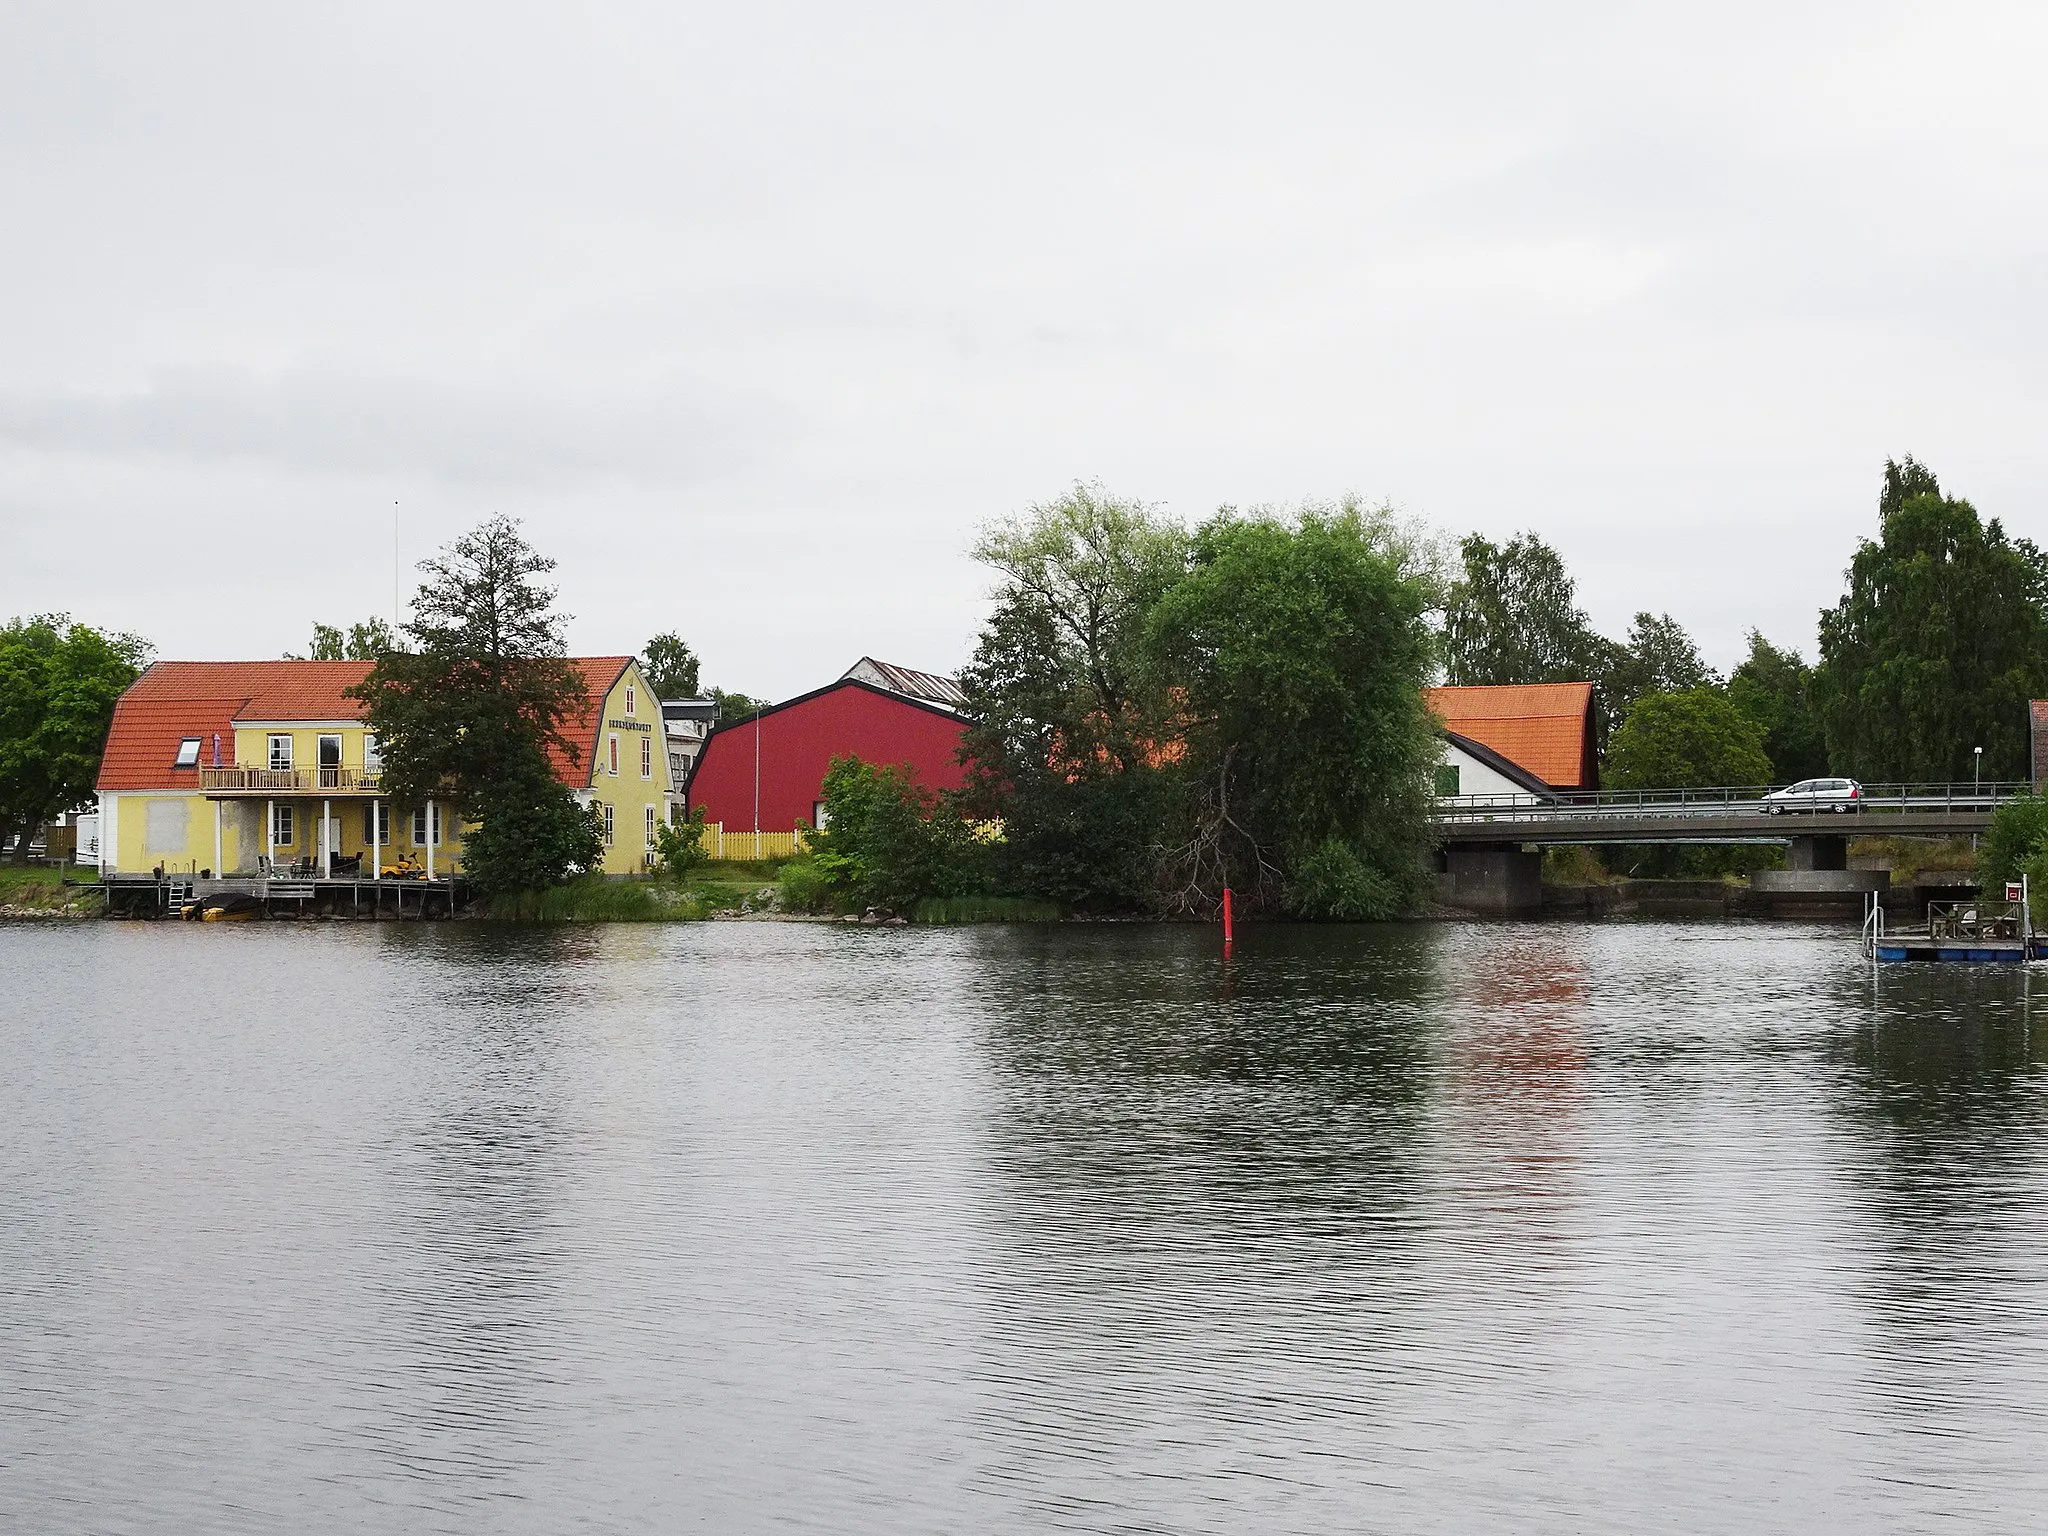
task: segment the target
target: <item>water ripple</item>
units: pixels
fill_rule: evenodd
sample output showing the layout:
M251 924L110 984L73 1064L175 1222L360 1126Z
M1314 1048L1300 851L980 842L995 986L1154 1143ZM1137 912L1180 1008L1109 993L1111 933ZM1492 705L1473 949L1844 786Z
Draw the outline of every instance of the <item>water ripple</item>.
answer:
M476 925L214 929L105 924L0 930L11 985L0 1010L0 1524L9 1531L1359 1531L1899 1531L2026 1528L2048 1504L2048 1159L2032 976L1936 967L1871 973L1840 930L1790 925L1620 923L1251 931L1227 964L1205 930L1126 927L884 932L773 924L540 932Z

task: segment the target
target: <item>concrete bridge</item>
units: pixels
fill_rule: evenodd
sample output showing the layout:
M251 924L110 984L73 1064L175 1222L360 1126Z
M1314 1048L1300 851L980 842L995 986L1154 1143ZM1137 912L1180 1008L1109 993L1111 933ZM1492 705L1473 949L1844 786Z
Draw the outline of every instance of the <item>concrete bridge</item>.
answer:
M1786 844L1788 869L1754 876L1756 887L1788 895L1849 896L1886 885L1884 873L1847 870L1847 841L1853 837L1949 838L1983 833L1999 804L2030 791L2025 783L1867 785L1857 800L1818 810L1780 811L1765 803L1769 788L1750 787L1446 797L1437 802L1434 831L1445 856L1449 900L1495 910L1524 910L1540 905L1540 849L1545 846L1616 844Z

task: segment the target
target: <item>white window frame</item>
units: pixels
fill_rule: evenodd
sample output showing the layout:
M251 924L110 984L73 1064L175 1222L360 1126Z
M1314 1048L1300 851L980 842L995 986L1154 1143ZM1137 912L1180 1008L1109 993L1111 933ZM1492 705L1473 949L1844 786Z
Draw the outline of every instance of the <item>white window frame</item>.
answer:
M295 847L295 824L294 807L289 803L274 803L272 808L271 843L280 847Z
M641 777L645 780L651 780L653 773L652 733L644 733L640 736L641 754Z
M380 745L377 734L366 732L363 737L364 770L371 773L380 772L383 766Z
M177 768L193 768L199 766L199 761L203 738L189 737L180 739L179 747L173 766Z
M267 761L271 772L289 772L293 770L295 753L294 738L290 733L270 733L267 742Z
M629 682L625 685L624 696L624 713L628 716L634 716L636 712L636 692L635 685Z
M412 841L414 847L437 846L442 844L444 830L442 808L438 801L431 806L431 824L429 824L429 807L415 807L412 816Z
M611 776L619 776L619 739L617 733L609 733L608 738L608 771Z
M388 801L378 800L365 803L365 841L388 848L391 842L390 831L390 807Z
M657 847L656 833L658 824L657 811L653 804L649 803L644 808L645 846L649 851Z
M608 848L614 846L614 806L610 803L600 803L603 831L603 845Z

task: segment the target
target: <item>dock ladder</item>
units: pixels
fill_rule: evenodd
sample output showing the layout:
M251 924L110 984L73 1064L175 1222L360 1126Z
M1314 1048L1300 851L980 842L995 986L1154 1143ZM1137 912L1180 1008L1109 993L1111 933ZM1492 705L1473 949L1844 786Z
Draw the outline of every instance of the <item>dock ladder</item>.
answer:
M1862 928L1862 943L1865 953L1874 960L1884 936L1884 912L1880 892L1873 890L1866 893L1865 910Z

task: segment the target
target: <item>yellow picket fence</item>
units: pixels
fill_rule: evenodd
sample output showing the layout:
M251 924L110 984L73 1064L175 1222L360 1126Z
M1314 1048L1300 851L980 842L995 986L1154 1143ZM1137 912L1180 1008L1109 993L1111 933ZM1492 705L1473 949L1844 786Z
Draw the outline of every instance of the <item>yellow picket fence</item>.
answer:
M707 823L704 846L709 858L715 861L756 861L791 857L802 851L804 832L780 832L726 831L722 823Z

